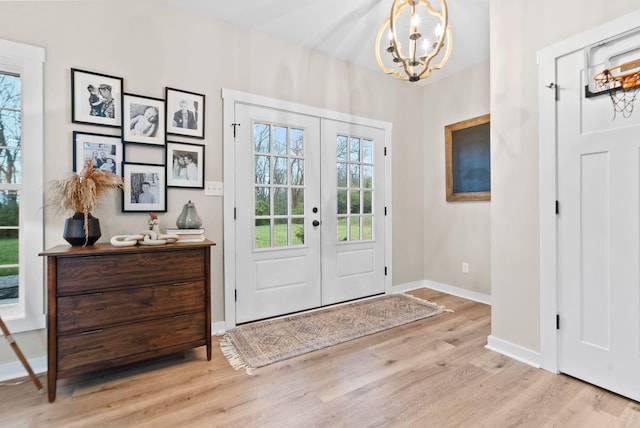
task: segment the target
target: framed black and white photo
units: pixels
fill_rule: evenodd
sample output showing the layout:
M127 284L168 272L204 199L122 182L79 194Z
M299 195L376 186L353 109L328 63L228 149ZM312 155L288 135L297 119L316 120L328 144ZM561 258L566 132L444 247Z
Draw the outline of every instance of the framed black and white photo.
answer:
M126 93L123 96L123 111L122 120L123 138L125 142L139 143L159 145L165 145L165 100Z
M116 127L121 127L123 78L71 68L72 110L72 122L103 126Z
M166 87L165 91L167 126L166 130L167 134L184 136L204 139L205 96L206 95Z
M166 198L167 194L166 187L166 169L164 165L147 164L137 163L125 163L123 165L123 174L124 184L122 212L167 212L167 207Z
M167 142L166 152L167 180L168 187L183 187L204 189L204 145L189 144L173 142Z
M122 138L116 136L104 135L84 132L73 131L73 172L80 172L90 160L94 159L94 168L122 176L123 148Z

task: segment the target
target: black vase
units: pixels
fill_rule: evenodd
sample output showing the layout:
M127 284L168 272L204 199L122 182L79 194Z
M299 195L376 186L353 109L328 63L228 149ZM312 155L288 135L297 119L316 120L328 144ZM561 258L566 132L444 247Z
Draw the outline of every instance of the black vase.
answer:
M87 219L88 225L88 234L85 236L84 221L84 214L80 212L76 212L71 218L66 219L64 228L63 237L65 240L73 246L93 245L101 236L100 225L98 219L89 214Z

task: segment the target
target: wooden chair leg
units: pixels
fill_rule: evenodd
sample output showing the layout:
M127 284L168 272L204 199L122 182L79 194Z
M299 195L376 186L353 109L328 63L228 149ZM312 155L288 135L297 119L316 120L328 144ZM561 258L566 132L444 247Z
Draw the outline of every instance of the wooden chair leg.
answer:
M6 339L10 344L13 350L27 371L31 379L34 383L40 392L44 392L43 386L38 378L34 373L25 357L24 356L14 338L13 338L1 317L0 318L0 327Z

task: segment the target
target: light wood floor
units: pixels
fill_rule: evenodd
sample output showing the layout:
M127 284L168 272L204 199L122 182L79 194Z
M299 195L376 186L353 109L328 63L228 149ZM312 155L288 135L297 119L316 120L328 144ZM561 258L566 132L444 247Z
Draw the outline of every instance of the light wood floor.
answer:
M0 386L0 427L98 427L102 426L133 427L187 427L191 426L222 427L575 427L640 427L640 404L563 375L555 375L510 359L484 348L490 329L490 311L489 306L424 289L413 293L444 305L456 312L446 313L259 369L251 376L231 368L215 343L212 362L206 361L204 348L118 369L58 381L57 400L52 404L29 382L14 386Z

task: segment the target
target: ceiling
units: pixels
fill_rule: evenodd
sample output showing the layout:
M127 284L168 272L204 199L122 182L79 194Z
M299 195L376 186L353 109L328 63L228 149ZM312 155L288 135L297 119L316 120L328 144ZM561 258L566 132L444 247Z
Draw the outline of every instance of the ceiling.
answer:
M390 12L392 0L250 0L222 1L200 0L162 0L168 3L204 14L278 38L284 39L311 49L317 50L351 63L382 73L375 61L374 47L377 29ZM426 85L479 63L489 61L489 0L447 0L453 43L453 49L449 60L443 67L421 82ZM439 0L431 0L435 7L439 8Z

